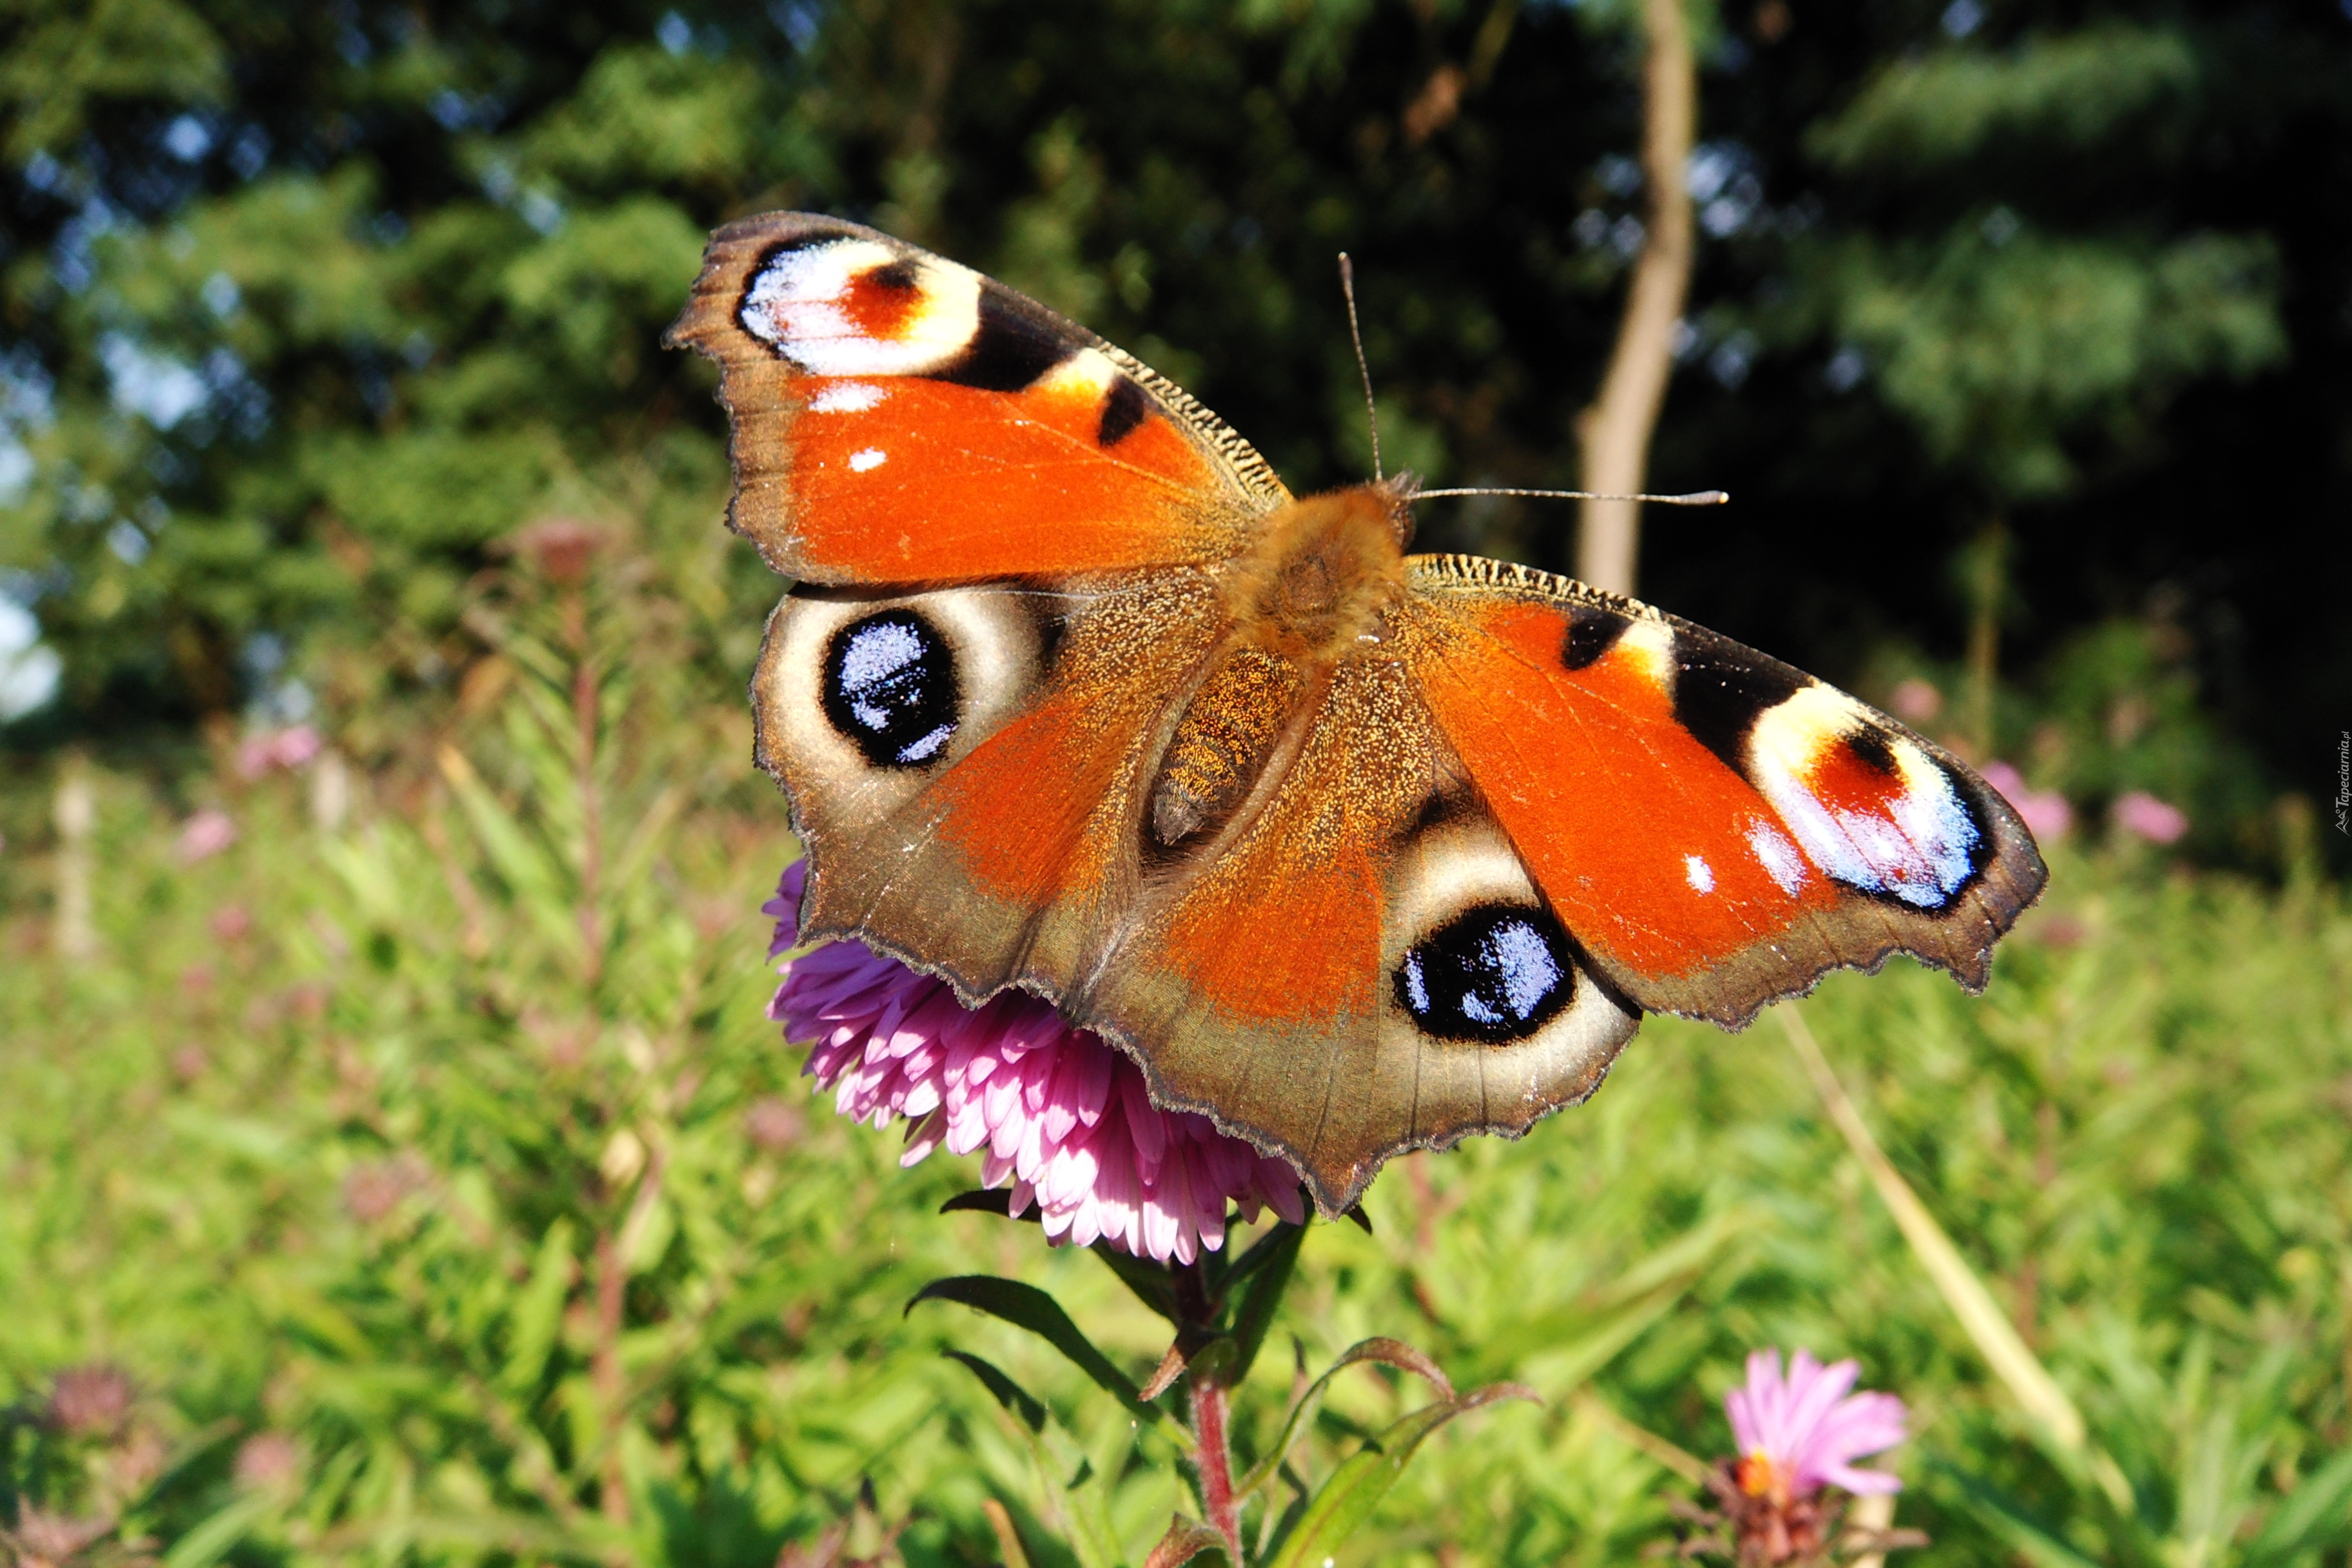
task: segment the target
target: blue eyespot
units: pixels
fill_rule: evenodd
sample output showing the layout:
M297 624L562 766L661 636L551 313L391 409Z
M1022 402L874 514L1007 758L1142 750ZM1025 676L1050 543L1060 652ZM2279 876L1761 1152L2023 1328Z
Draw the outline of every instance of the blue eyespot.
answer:
M856 620L835 634L826 651L822 689L823 706L835 729L858 747L868 762L877 767L918 767L939 758L955 731L961 705L952 651L932 626L911 610L893 609Z
M1491 905L1465 912L1405 954L1394 976L1398 1001L1425 1033L1443 1038L1504 1044L1534 1034L1566 1006L1574 994L1575 972L1565 933L1547 910Z

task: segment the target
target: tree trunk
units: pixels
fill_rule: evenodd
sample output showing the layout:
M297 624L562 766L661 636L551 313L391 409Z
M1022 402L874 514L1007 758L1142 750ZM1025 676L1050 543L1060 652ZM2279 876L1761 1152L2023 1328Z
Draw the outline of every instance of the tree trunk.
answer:
M1643 0L1645 37L1643 163L1650 202L1645 240L1634 268L1618 338L1599 396L1579 420L1584 489L1626 495L1644 489L1647 454L1672 366L1672 337L1686 300L1694 248L1694 224L1685 171L1695 137L1696 73L1682 0ZM1593 585L1625 595L1633 590L1638 544L1639 502L1588 500L1581 503L1577 575Z

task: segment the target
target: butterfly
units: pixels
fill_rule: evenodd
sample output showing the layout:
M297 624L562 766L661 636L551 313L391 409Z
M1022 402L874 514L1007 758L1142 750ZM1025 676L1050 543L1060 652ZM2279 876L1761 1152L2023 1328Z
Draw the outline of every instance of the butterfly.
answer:
M1994 942L2040 893L2047 873L2017 814L1966 765L1889 718L1785 664L1643 604L1539 571L1463 554L1411 554L1412 481L1399 478L1297 499L1246 442L1176 385L1090 332L989 278L875 231L827 216L772 213L719 229L670 340L718 361L736 480L729 520L793 585L770 620L751 688L759 761L782 786L812 866L799 926L805 941L849 937L950 982L966 1004L1023 987L1128 1052L1162 1108L1194 1110L1296 1165L1325 1214L1349 1208L1385 1158L1485 1131L1512 1135L1594 1091L1646 1011L1740 1026L1837 966L1874 967L1903 951L1981 990Z

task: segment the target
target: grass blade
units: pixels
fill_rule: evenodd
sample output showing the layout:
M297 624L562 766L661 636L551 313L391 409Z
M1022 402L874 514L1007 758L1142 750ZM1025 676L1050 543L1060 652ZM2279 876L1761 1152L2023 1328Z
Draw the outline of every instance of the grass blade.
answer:
M2352 1449L2346 1449L2300 1482L2247 1547L2243 1562L2251 1568L2287 1561L2312 1551L2339 1544L2352 1532Z
M2118 1512L2130 1515L2136 1505L2129 1485L2111 1458L2092 1447L2081 1413L2028 1347L1947 1234L1885 1156L1795 1006L1783 1006L1776 1012L1834 1123L1888 1206L1905 1237L1947 1303L1992 1369L2051 1442L2062 1454L2088 1463L2093 1476Z

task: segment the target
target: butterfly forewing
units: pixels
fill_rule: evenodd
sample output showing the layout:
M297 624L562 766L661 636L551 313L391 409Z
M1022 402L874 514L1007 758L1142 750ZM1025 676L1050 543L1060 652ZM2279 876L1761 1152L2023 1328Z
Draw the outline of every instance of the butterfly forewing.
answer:
M744 219L715 235L689 303L667 340L710 354L720 365L738 486L730 516L779 572L804 581L840 584L955 582L1225 559L1245 543L1254 520L1288 499L1260 457L1179 390L1117 349L1003 285L878 233L832 218L786 214Z
M1572 582L1474 557L1416 557L1400 638L1441 730L1463 758L1553 908L1605 973L1642 1006L1741 1026L1769 1000L1802 992L1832 966L1874 966L1897 950L1946 968L1972 990L1986 983L1991 942L2039 893L2046 874L2030 836L2005 802L1956 760L1884 715L1785 665L1699 627Z

